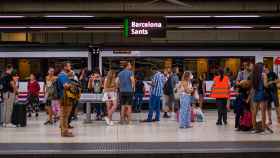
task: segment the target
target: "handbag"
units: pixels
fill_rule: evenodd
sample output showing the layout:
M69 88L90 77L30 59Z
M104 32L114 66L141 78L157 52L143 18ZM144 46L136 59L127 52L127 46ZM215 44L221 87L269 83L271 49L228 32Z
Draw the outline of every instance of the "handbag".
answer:
M174 90L174 96L175 100L179 100L180 98L179 92L178 91L176 87Z

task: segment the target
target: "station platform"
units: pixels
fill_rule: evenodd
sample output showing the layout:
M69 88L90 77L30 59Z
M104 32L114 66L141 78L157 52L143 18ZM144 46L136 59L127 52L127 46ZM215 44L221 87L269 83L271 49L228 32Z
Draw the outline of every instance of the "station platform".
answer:
M145 118L146 114L142 113L133 115L134 120L132 125L121 125L117 123L119 114L115 112L114 119L116 122L114 126L106 126L104 121L95 121L90 124L84 124L82 115L79 116L79 120L73 122L74 128L73 133L77 136L73 138L62 138L58 128L58 124L50 126L43 125L46 118L46 114L42 112L37 120L35 117L28 119L28 126L24 128L0 128L0 157L63 157L67 158L82 157L147 157L209 157L265 157L279 157L280 151L280 127L275 120L272 127L274 134L252 134L249 132L238 132L234 130L234 117L233 113L229 113L229 124L226 126L216 126L216 111L205 111L206 122L198 123L193 123L193 127L188 129L178 129L178 123L173 119L161 119L161 122L151 123L139 123L139 120Z

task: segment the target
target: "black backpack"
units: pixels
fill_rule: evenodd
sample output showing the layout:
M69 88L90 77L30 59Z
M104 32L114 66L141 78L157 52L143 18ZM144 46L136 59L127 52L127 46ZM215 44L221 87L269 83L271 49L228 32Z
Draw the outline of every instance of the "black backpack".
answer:
M172 81L171 77L168 77L168 79L164 85L164 89L162 90L164 90L164 94L167 95L172 95L173 93Z

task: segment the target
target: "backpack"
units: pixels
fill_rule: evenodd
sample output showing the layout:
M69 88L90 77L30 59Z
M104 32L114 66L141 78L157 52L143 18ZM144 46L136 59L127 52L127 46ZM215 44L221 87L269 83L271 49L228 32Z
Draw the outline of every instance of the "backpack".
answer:
M172 95L173 93L173 91L172 80L170 76L167 81L164 85L164 86L163 90L165 95Z
M49 97L53 99L59 99L59 90L58 79L56 79L52 84L52 85L53 86L49 87L48 91L49 89L48 94L49 92Z
M70 80L70 88L66 90L65 91L65 95L66 97L71 99L77 101L80 99L82 88L81 89L81 84L79 82L72 80Z

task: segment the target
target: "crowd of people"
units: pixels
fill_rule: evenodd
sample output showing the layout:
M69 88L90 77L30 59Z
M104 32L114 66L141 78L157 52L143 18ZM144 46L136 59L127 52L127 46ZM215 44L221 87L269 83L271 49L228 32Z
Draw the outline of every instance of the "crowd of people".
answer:
M45 99L45 108L48 116L45 125L51 125L60 120L61 137L73 137L71 121L77 118L79 100L82 92L98 94L104 94L102 99L106 104L95 103L96 120L104 120L108 126L113 126L114 122L112 117L120 104L120 124L131 124L132 111L139 112L142 110L143 98L145 95L145 85L143 79L143 75L139 72L134 74L131 63L127 61L124 65L124 69L118 73L114 70L109 70L104 78L98 70L89 73L83 68L78 76L72 70L70 62L65 62L57 73L54 68L49 68L48 74L45 79L44 89ZM278 123L280 123L280 115L278 95L278 83L280 86L280 81L275 73L262 63L255 64L244 62L240 71L237 76L235 85L232 85L232 80L227 74L223 68L218 69L213 80L213 84L210 96L216 99L216 103L218 111L217 122L218 126L228 124L227 114L231 104L236 115L235 122L235 127L238 131L243 130L249 130L254 133L273 132L269 127L272 123L272 102L276 108ZM161 118L161 106L164 106L162 118L170 118L170 112L175 112L177 115L177 119L180 128L192 128L191 122L195 120L203 121L205 119L202 111L204 92L204 79L203 75L195 78L191 71L185 71L180 75L179 68L175 67L172 69L162 70L158 67L152 67L153 74L150 82L147 82L150 88L149 107L147 118L140 122L158 122ZM12 124L11 117L13 108L18 92L18 76L11 65L8 65L1 81L3 97L3 127L16 127ZM28 83L27 112L27 116L31 117L34 112L36 117L39 116L40 104L39 99L40 87L35 74L31 74ZM238 93L235 100L231 103L231 88L234 87ZM257 121L258 111L261 111L261 121Z

